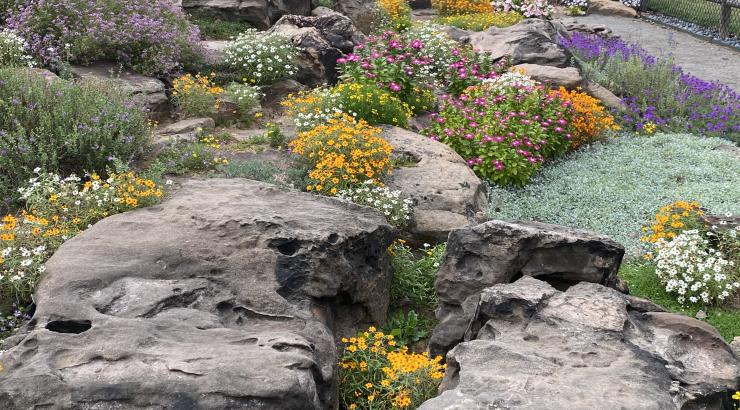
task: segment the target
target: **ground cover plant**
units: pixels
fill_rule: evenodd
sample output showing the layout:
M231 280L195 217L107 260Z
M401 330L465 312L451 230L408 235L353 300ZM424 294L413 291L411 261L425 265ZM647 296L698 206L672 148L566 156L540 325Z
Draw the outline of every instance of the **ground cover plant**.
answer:
M394 273L394 277L391 289L391 297L392 305L396 307L409 306L415 309L431 311L437 306L437 299L434 287L434 281L446 248L445 244L440 244L433 246L426 244L417 253L402 240L398 240L389 247L389 252Z
M238 35L243 31L251 27L247 22L226 19L206 13L195 11L191 11L188 15L189 20L199 28L200 33L203 38L213 40L228 40Z
M688 132L711 136L719 136L740 142L740 94L723 84L705 81L685 73L669 59L657 58L635 44L629 44L617 38L604 39L600 37L578 33L574 33L560 42L572 52L582 64L586 76L606 87L622 98L628 108L619 118L623 124L639 132L649 133L653 130L672 132Z
M116 61L142 74L157 75L173 71L181 62L198 60L202 51L199 44L200 36L197 27L189 23L181 8L169 0L128 0L124 2L108 0L30 0L12 12L6 22L9 28L14 30L27 41L30 53L44 65L57 67L65 62L86 64L100 60Z
M564 152L570 144L573 112L570 102L562 99L558 93L548 93L543 86L518 73L512 73L495 78L479 86L470 87L458 98L449 97L442 102L440 112L433 115L433 125L424 131L430 138L444 142L461 155L478 175L500 185L525 185L541 167L545 159L553 158Z
M383 214L391 225L402 228L407 224L411 216L413 201L407 198L403 198L401 191L395 190L391 190L386 187L378 186L374 180L366 180L360 187L343 189L337 192L337 198L347 200L357 204L375 208Z
M17 188L31 177L35 168L64 175L73 173L96 172L103 174L114 158L127 163L144 152L147 146L150 128L144 111L126 92L111 88L105 84L89 81L74 83L63 81L48 81L43 77L24 70L4 68L0 70L0 170L0 197L6 205L17 199Z
M31 67L35 65L32 57L26 53L26 48L27 44L21 37L11 30L5 28L0 31L0 67L6 67L10 66L15 67L20 67L24 66Z
M717 214L740 213L740 164L732 154L715 149L723 140L708 139L690 135L659 134L649 137L640 137L628 134L604 144L597 144L583 148L546 167L525 187L504 189L492 186L489 196L492 200L489 216L498 219L535 220L592 230L609 236L626 247L629 254L640 255L643 249L642 226L654 217L656 211L665 205L679 200L698 201Z

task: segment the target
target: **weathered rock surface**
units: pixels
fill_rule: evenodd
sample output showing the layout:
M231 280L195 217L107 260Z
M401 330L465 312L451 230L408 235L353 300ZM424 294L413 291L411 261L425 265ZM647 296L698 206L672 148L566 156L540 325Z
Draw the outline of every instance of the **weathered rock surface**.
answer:
M15 337L0 358L0 408L171 409L324 409L334 407L334 371L336 356L332 327L339 318L383 320L386 311L391 274L385 250L392 240L392 229L379 213L370 209L243 179L185 180L169 200L160 205L109 217L63 245L47 264L47 273L36 293L37 312L23 333Z
M198 139L199 133L212 131L215 127L215 121L211 118L194 118L182 120L168 125L156 131L154 141L155 151L159 151L167 146L183 141L188 142L194 142Z
M182 7L186 10L196 10L229 19L239 19L250 23L256 27L262 29L266 29L273 24L284 15L294 14L295 15L308 15L311 11L311 0L182 0Z
M414 214L409 229L415 238L442 241L446 240L450 230L478 223L476 215L484 212L487 206L487 198L485 186L457 153L446 145L410 131L395 127L383 127L383 136L394 148L394 155L399 158L416 163L410 166L395 169L387 183L391 189L399 190L414 201Z
M571 89L578 87L583 82L583 78L577 68L573 67L568 67L564 68L549 66L545 66L533 64L520 64L514 67L523 70L528 75L538 81L555 86L562 86L566 88Z
M447 356L448 369L442 385L443 394L422 404L421 410L529 409L578 410L604 409L609 410L634 409L656 410L695 409L731 409L728 392L737 389L740 376L739 361L715 329L696 319L670 313L634 311L623 294L601 285L583 282L562 293L543 281L526 276L511 284L499 284L484 290L469 332L469 341L457 345Z
M579 22L574 20L568 22L564 22L564 26L568 32L579 32L587 34L593 34L605 37L608 37L612 35L612 30L608 26L601 24L588 24Z
M261 100L262 106L273 111L281 111L280 102L285 99L288 95L295 94L308 89L306 86L292 79L285 79L277 82L263 88L263 96Z
M600 100L603 105L610 108L618 110L624 110L625 106L621 99L609 90L595 82L591 81L587 81L585 88L588 94Z
M637 17L637 11L633 8L628 6L617 0L591 0L587 12L597 14L633 18Z
M293 43L302 50L298 61L299 71L297 77L298 81L309 86L315 86L326 83L333 84L337 82L338 73L336 67L338 58L343 55L352 51L361 38L349 18L338 13L334 13L317 17L312 15L308 17L292 15L283 16L268 32L281 34L291 39Z
M353 22L356 28L362 32L368 34L371 32L377 14L375 8L377 3L376 0L336 0L335 3L334 10L350 18Z
M449 235L446 252L435 282L435 287L440 303L437 313L440 323L435 329L430 342L430 351L434 354L444 354L462 340L478 303L481 291L495 284L508 283L523 275L544 279L562 288L583 281L609 285L616 284L616 277L625 249L607 237L590 232L554 225L534 222L520 223L494 220L479 225L453 230Z
M468 38L471 45L477 50L490 53L493 59L497 60L510 55L514 65L527 63L550 66L565 67L569 65L571 56L565 49L558 45L558 36L567 32L562 24L541 19L526 19L515 25L504 28L492 27L484 31L473 33Z
M446 25L440 25L438 30L445 33L452 39L459 42L467 42L470 35L474 33L474 31L461 29L457 27Z
M168 116L172 106L165 92L165 84L161 81L155 78L148 77L126 71L121 71L120 67L113 64L103 63L96 63L89 66L72 66L71 69L73 75L77 78L89 79L99 81L107 81L112 82L115 87L122 89L133 94L135 100L141 103L148 111L151 117L158 119Z

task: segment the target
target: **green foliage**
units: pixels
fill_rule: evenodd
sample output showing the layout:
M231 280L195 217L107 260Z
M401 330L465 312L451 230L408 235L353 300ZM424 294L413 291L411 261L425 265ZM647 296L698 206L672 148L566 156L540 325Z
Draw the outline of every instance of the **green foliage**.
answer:
M168 148L159 154L153 166L158 169L164 174L170 174L179 175L193 173L200 173L215 170L218 166L227 164L230 162L220 156L221 142L218 137L211 135L206 135L193 142L178 142Z
M280 129L278 125L274 123L268 123L267 126L266 138L268 143L272 148L276 148L283 147L287 143L288 137L283 134Z
M236 83L231 83L226 89L227 94L238 106L241 119L243 122L248 123L254 118L255 110L259 108L262 94L258 87Z
M25 43L23 39L13 32L7 29L2 29L0 32L0 67L8 66L17 67L21 67L25 66L32 67L34 64L32 57L27 54L25 50ZM0 16L2 12L0 9Z
M655 272L655 266L651 263L632 260L623 264L619 273L620 277L627 282L632 295L650 300L671 312L683 314L694 317L701 308L682 306L673 295L666 292ZM704 308L707 315L705 321L716 328L726 341L730 342L735 337L740 335L740 310L720 307Z
M278 182L277 175L281 172L279 168L270 163L259 160L251 160L247 161L232 161L225 165L218 166L218 171L222 173L228 178L245 178L274 184Z
M401 241L396 241L389 249L391 264L394 270L394 277L391 289L391 305L396 306L409 305L420 308L433 309L438 303L434 287L434 281L446 248L446 244L431 246L427 244L416 253Z
M8 202L16 199L15 190L33 175L33 170L38 167L42 172L54 172L62 174L96 172L103 174L114 158L127 163L146 151L150 131L145 112L141 107L132 101L130 95L105 83L85 81L76 84L63 81L48 81L43 77L23 69L7 69L0 69L0 161L0 201Z
M596 144L573 153L562 160L547 167L526 187L520 189L492 187L489 196L491 200L490 216L497 219L536 220L591 230L608 235L626 247L628 252L636 256L641 250L641 229L663 205L680 200L698 201L717 214L740 213L740 162L730 154L714 149L723 142L689 135L659 134L651 137L626 135L607 144Z
M203 12L194 11L189 13L189 18L192 23L199 27L201 35L206 39L213 40L228 40L236 36L243 31L251 27L248 23L242 21L230 20L224 19L218 16L214 16Z
M224 50L225 62L234 72L242 75L245 83L257 85L263 85L270 84L279 80L292 77L297 73L296 60L298 56L298 50L289 39L279 34L261 33L254 29L247 29L232 40L228 42Z
M325 101L333 106L341 107L344 112L350 114L357 119L364 119L369 125L387 124L402 127L406 127L412 114L411 108L390 92L379 88L373 84L349 82L342 83L331 89L328 97Z
M387 334L393 335L400 345L410 346L428 337L433 327L433 321L426 320L418 315L414 310L410 310L406 313L402 310L398 310L389 316L385 328Z

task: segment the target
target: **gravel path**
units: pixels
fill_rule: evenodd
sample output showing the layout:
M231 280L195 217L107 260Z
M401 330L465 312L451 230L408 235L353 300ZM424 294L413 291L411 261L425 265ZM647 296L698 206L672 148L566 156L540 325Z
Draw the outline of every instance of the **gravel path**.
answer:
M697 38L689 34L654 24L643 20L610 16L589 15L580 17L569 17L563 18L564 22L575 20L582 23L593 24L603 24L612 29L613 33L628 41L638 43L652 54L657 56L671 54L676 64L680 65L684 70L702 79L719 81L728 85L740 92L740 53L727 47L716 45Z

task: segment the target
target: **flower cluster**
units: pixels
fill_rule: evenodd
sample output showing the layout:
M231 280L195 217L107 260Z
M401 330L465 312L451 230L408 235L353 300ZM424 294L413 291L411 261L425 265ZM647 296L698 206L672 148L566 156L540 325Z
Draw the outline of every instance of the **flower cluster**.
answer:
M589 5L590 1L588 0L561 0L561 4L567 7L577 7L583 9L587 9Z
M698 229L684 231L669 241L660 240L655 258L656 266L656 273L665 286L666 292L677 294L677 300L682 304L697 304L710 305L720 303L726 300L740 288L740 273L732 260L728 260L723 253L711 246L710 239Z
M487 12L485 13L480 13L448 16L442 17L436 20L439 24L454 26L465 30L482 31L492 27L497 27L502 28L511 26L521 21L523 18L522 14L515 12L503 12L497 13Z
M411 216L413 200L406 198L402 199L402 192L397 190L393 191L386 187L377 186L375 180L367 180L360 187L345 189L337 192L337 198L347 200L357 204L374 208L382 212L390 224L397 227L402 227L407 224Z
M668 241L673 239L684 230L698 228L702 224L700 219L704 214L700 204L695 201L691 202L685 201L677 201L660 208L650 226L646 226L642 229L645 234L642 238L643 242L655 245L661 241Z
M350 338L341 338L345 346L339 365L340 398L344 407L350 410L371 409L415 409L423 402L436 395L439 384L444 376L446 366L441 363L442 357L430 358L426 352L420 354L409 352L406 346L399 347L393 335L387 335L370 326L367 331Z
M408 104L403 102L392 93L378 88L373 85L365 83L348 82L340 84L330 90L330 100L355 118L365 120L369 125L384 124L406 127L409 119L412 115L412 111Z
M492 10L489 0L432 0L432 7L436 10L439 15L444 16L459 15L483 13L490 13Z
M296 60L298 55L298 50L288 38L278 34L260 33L255 29L250 28L240 34L234 39L228 42L224 50L226 63L236 72L241 74L245 83L261 85L270 84L278 80L291 77L297 74Z
M241 118L244 122L249 122L255 112L260 106L261 99L263 95L258 87L246 84L233 83L227 86L226 94L238 105Z
M417 24L402 33L406 43L410 43L417 40L422 46L420 50L431 59L430 66L430 72L434 74L438 80L444 79L441 75L447 72L449 66L460 59L461 50L461 46L458 42L454 40L437 25L431 24Z
M23 39L10 29L5 28L0 31L0 66L24 66L33 67L35 64L32 57L27 54L26 51L27 44Z
M637 45L628 43L618 38L605 39L599 36L572 32L571 37L561 39L561 44L572 52L582 63L584 74L622 97L627 109L619 119L626 125L638 131L650 134L656 130L667 131L685 131L712 136L719 136L740 142L740 94L724 84L705 81L685 73L669 59L656 58Z
M44 271L44 263L64 241L74 236L102 218L134 208L151 205L159 201L163 195L162 188L152 180L140 178L123 167L120 172L112 172L106 180L96 174L88 175L83 179L74 175L64 178L52 173L42 173L37 169L37 176L29 180L28 186L18 189L27 207L18 215L7 215L2 218L0 228L0 294L13 295L18 300L24 301L30 296Z
M331 99L331 91L327 88L318 88L311 91L302 91L296 94L290 94L281 102L281 106L285 107L287 111L287 115L291 117L296 127L300 131L307 131L327 122L338 114L345 113L352 115L352 113L347 113L343 106Z
M510 80L501 83L495 81L469 88L457 98L447 97L442 104L441 111L433 116L433 124L424 131L431 138L446 143L462 156L477 174L501 185L524 185L540 167L546 158L552 158L565 151L570 146L573 113L572 104L555 94L550 94L540 84L532 88L528 82L524 84L517 82L507 86Z
M368 83L390 91L409 104L415 112L429 108L434 103L419 101L419 97L424 95L422 91L427 90L428 97L433 99L433 94L429 96L434 74L432 70L433 59L423 52L424 45L422 41L418 39L408 40L395 32L387 31L381 35L369 37L365 44L358 45L355 49L355 53L338 59L339 67L345 80Z
M512 88L516 89L519 94L527 94L533 91L539 84L538 82L521 71L517 70L513 70L494 77L482 80L482 83L491 85L489 87L491 91L501 92L507 89Z
M528 18L550 18L554 11L553 6L548 3L548 0L495 0L490 2L496 11L510 12L512 11L517 12Z
M116 61L147 75L163 74L173 71L183 61L190 61L198 58L202 52L199 42L199 32L196 26L190 24L179 6L168 0L129 0L122 2L103 0L30 0L11 12L6 24L27 41L29 50L45 65L53 65L68 60L73 63L88 63L101 60Z
M0 342L5 337L3 336L10 334L19 328L26 321L30 320L32 316L28 311L17 303L13 303L11 307L12 314L5 316L0 316Z
M637 9L640 5L642 0L621 0L622 3L630 7Z
M378 0L377 4L381 13L381 19L387 20L385 26L397 31L401 31L411 26L411 8L407 0Z
M568 91L564 87L560 87L560 89L552 92L558 94L563 100L570 101L574 110L574 114L572 122L573 129L571 143L571 148L576 149L583 145L599 140L603 139L604 133L608 130L618 130L619 128L614 121L614 117L606 110L599 100L579 90Z
M356 186L370 179L377 181L390 172L390 158L392 146L380 136L381 130L371 126L362 120L356 121L349 115L341 114L331 119L325 124L304 132L299 133L298 138L290 143L291 150L302 157L309 169L307 190L335 196L341 190Z
M198 74L194 76L188 73L173 80L172 84L173 88L172 94L176 104L186 117L202 117L211 115L219 108L219 98L225 90L212 82L211 79L214 75L209 76Z
M158 155L157 160L157 166L161 167L165 172L172 174L183 174L191 172L201 172L213 170L220 165L226 165L230 162L220 154L222 146L220 139L213 135L208 134L206 135L201 135L197 141L193 142L188 142L180 141Z

